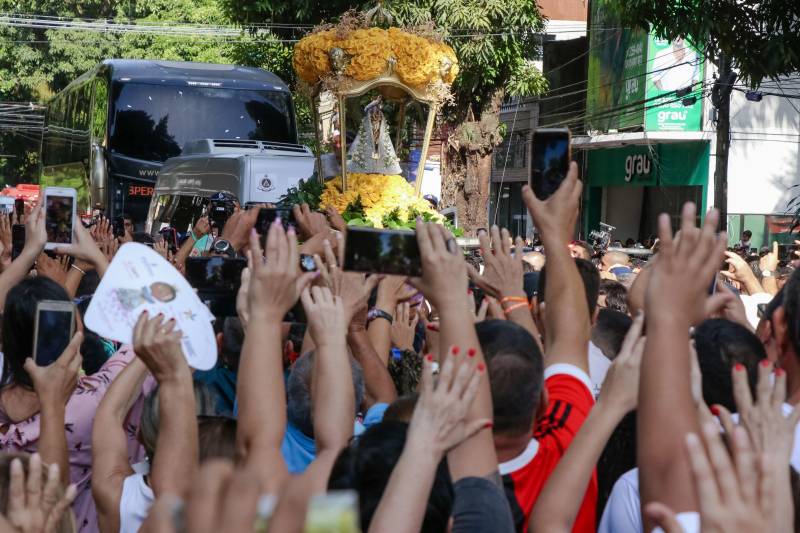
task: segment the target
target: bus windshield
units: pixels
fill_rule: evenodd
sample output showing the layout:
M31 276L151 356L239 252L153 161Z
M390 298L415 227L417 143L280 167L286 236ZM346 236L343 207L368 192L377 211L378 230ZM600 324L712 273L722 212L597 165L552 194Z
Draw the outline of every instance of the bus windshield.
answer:
M289 94L279 91L161 85L128 82L115 84L112 97L113 113L109 146L111 153L148 161L162 161L180 154L185 142L198 139L241 139L293 143L297 142Z

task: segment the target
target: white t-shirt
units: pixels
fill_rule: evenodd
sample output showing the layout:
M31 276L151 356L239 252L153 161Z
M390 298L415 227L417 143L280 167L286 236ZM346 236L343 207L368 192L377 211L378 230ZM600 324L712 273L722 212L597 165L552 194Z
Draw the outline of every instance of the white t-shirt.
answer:
M638 477L638 468L634 468L621 476L615 483L604 510L597 533L640 533L643 527L640 506L640 501ZM790 463L794 470L800 472L800 423L795 427L795 438ZM784 415L788 416L794 409L792 405L784 403L783 408ZM687 525L681 522L687 532L694 531L699 531L699 522L697 529L693 530L688 529ZM738 423L738 413L733 413L732 418Z
M612 363L595 344L590 341L588 348L588 354L589 374L592 386L591 392L596 400L598 398L602 384Z
M145 477L149 472L149 463L143 462L131 466L136 473L125 478L120 501L120 533L137 533L148 515L149 510L154 501L154 493L145 481Z

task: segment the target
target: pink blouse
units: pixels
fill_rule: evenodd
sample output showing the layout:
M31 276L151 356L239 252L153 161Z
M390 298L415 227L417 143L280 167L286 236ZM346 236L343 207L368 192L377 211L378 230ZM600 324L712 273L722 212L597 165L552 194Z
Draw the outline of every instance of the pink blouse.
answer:
M73 506L79 531L86 533L99 532L95 506L91 491L92 455L92 431L95 413L105 393L114 379L135 356L131 346L124 346L110 358L96 374L81 378L66 406L65 417L65 427L69 457L71 482L77 485L77 496ZM0 434L0 451L20 451L32 453L37 450L40 431L40 417L39 413L24 421L13 424L0 409L0 424L8 427L6 434ZM137 433L141 415L142 401L141 396L131 410L125 423L128 440L129 458L132 464L142 460L144 452L137 440Z

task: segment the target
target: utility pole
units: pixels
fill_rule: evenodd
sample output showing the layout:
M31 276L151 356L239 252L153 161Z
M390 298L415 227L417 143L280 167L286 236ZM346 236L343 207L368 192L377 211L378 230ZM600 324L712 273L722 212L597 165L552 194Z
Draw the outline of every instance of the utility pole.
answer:
M728 160L730 141L730 98L734 83L737 77L737 73L732 71L730 58L720 53L718 77L712 89L712 103L716 110L716 153L714 183L714 204L719 211L719 231L727 231L727 186Z

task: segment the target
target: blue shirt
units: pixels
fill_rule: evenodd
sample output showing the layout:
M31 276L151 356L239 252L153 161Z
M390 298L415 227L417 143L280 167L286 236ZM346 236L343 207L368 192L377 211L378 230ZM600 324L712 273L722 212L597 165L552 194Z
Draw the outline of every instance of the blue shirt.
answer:
M293 474L302 474L314 459L316 454L314 439L306 435L292 423L288 421L285 435L281 447L281 452L286 463L288 471ZM377 403L368 410L362 424L357 421L354 424L354 435L358 436L371 426L381 422L388 405L384 403Z

